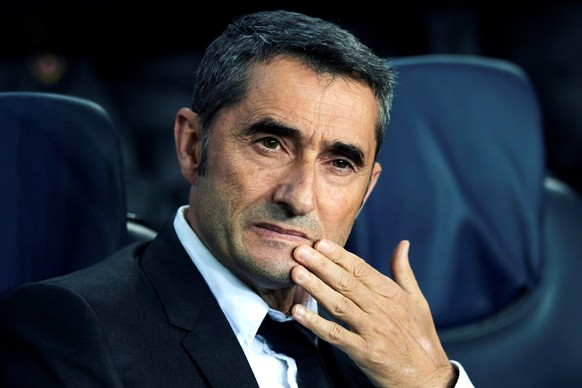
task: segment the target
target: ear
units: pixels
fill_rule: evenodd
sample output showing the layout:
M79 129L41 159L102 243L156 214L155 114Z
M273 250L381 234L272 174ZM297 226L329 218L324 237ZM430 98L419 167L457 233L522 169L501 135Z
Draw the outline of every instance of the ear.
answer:
M369 183L361 206L360 209L361 210L366 202L369 196L373 190L377 182L379 177L382 170L380 163L376 162L375 161L372 171L371 178Z
M202 153L202 126L196 113L187 108L183 108L178 111L176 116L174 128L174 138L178 160L181 172L185 179L192 184L196 181Z

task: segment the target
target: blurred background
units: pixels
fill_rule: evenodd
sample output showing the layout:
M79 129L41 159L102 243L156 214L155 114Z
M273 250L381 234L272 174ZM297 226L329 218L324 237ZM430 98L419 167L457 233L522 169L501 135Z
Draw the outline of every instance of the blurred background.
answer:
M102 105L109 113L119 131L125 157L128 209L156 228L173 215L177 207L187 202L188 186L179 173L174 150L172 130L175 114L181 107L189 106L193 74L204 49L235 15L258 10L282 8L299 11L333 21L352 31L379 54L387 58L432 53L450 53L473 54L506 59L520 65L532 79L543 107L548 166L551 172L582 194L582 1L533 1L524 6L515 1L431 1L381 2L368 0L345 4L322 1L248 1L231 4L191 2L172 0L146 2L82 0L0 0L0 91L36 90L73 95L90 99Z

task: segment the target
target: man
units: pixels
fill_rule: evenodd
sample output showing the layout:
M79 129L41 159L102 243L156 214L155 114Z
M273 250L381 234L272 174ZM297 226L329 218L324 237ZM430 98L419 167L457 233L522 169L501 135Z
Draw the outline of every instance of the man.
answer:
M181 173L191 185L189 205L182 207L152 242L129 246L98 265L63 277L22 287L4 305L1 330L4 352L1 360L0 383L10 386L253 387L295 386L299 380L305 386L405 386L426 387L472 386L461 366L447 358L436 333L430 311L408 263L408 241L399 243L392 256L393 280L375 271L365 261L343 249L355 219L380 176L381 166L375 162L387 124L395 76L390 66L347 32L330 23L295 13L279 11L251 14L235 20L208 48L196 74L192 109L181 109L177 114L174 133ZM270 320L295 320L317 336L311 338L326 369L320 384L312 383L305 375L316 367L302 368L303 358L279 349L261 327Z

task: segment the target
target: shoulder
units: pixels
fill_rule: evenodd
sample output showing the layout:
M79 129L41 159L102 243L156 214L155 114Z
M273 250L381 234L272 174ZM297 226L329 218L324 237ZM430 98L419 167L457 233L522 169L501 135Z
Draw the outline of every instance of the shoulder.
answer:
M7 309L19 311L22 309L31 308L37 311L45 306L57 309L65 308L69 305L74 305L76 300L93 299L126 285L128 280L138 276L139 270L139 258L148 243L134 243L123 248L104 260L89 267L72 272L61 276L39 281L24 284L16 288L2 303L2 311Z

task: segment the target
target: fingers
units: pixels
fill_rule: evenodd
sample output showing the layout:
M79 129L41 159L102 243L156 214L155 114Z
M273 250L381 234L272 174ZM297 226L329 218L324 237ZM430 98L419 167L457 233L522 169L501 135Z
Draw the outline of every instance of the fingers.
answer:
M335 304L339 306L344 304L345 308L339 308L334 311L341 320L344 314L348 314L352 307L347 306L351 303L347 299L331 289L330 287L315 276L303 266L298 265L292 269L291 274L294 281L312 296L317 299L319 303L325 307ZM291 312L295 319L304 326L308 328L319 337L330 343L340 343L346 341L345 337L351 334L336 324L323 318L300 304L295 304L292 309Z
M399 243L392 254L391 265L394 276L393 280L376 270L362 259L328 240L320 240L313 247L305 246L298 246L294 253L295 260L301 265L294 268L291 273L293 280L315 298L331 313L357 330L368 324L367 320L374 316L376 312L385 310L389 299L395 303L402 298L403 293L415 295L417 300L423 297L409 263L408 254L410 243L406 240Z
M386 281L390 279L378 271L365 261L356 255L346 250L342 247L328 240L320 240L315 244L314 249L336 265L343 269L347 275L339 285L338 291L343 291L348 292L350 282L360 283L371 289L374 289L377 293L383 294ZM316 274L321 275L317 271Z
M302 265L294 267L291 272L292 279L299 285L315 298L327 309L340 319L345 319L355 313L357 307L353 300L362 286L351 274L308 246L296 248L297 261Z
M293 255L300 265L295 267L291 272L292 279L311 295L333 315L346 323L355 331L367 330L370 326L370 321L376 316L375 312L383 309L380 305L385 303L385 299L402 292L398 286L390 279L374 269L362 259L339 246L327 240L320 240L314 247L304 246L297 247Z
M348 353L361 346L363 341L362 338L354 334L337 323L325 319L310 310L299 304L298 304L293 307L291 312L295 319L304 326L308 328L319 337L329 343L334 344Z
M362 295L361 287L365 287L384 297L391 298L399 289L395 291L393 280L377 270L364 260L340 246L328 240L320 240L312 248L308 246L299 246L294 253L297 261L308 269L337 291L347 296L359 305L367 300L359 300L357 296ZM397 256L402 279L414 287L414 282L409 279L414 276L409 268L407 255L409 242L405 241L397 246L392 257Z
M300 305L295 305L291 311L296 320L310 329L321 338L345 351L373 382L380 386L394 385L402 380L404 371L421 386L427 386L426 382L435 375L435 371L450 364L437 335L427 302L424 298L411 268L408 256L410 244L407 240L400 242L393 251L391 261L392 279L376 270L360 258L328 240L321 240L313 246L300 246L295 249L294 258L299 264L292 269L291 276L296 283L318 301L326 310L349 326L348 328L324 318Z
M410 293L416 293L420 292L420 288L410 265L408 253L409 253L410 243L406 240L402 240L396 247L393 252L390 264L393 277L395 282L407 292Z

